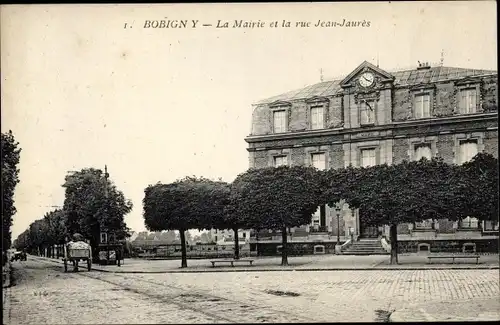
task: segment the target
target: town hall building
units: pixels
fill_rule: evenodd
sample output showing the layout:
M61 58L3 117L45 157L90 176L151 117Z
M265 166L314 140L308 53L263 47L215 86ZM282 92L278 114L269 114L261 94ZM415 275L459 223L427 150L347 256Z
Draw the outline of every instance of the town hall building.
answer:
M340 80L326 81L260 101L253 105L251 134L245 139L248 144L249 166L257 168L285 165L309 165L320 169L345 167L351 165L365 167L383 163L396 164L406 160L418 160L422 158L442 157L446 163L461 164L483 151L498 156L498 92L497 71L449 67L420 64L413 69L390 73L365 61ZM399 224L398 229L398 238L403 251L427 251L445 249L451 245L456 250L484 250L493 245L498 250L498 223L480 222L476 219L468 217L457 223L444 219L412 224ZM308 225L291 229L290 241L300 243L326 243L317 252L327 252L337 237L341 237L341 242L366 238L380 239L388 234L388 227L368 227L361 223L357 212L343 204L337 208L320 207ZM251 243L268 244L277 243L282 239L280 233L262 232L253 234Z

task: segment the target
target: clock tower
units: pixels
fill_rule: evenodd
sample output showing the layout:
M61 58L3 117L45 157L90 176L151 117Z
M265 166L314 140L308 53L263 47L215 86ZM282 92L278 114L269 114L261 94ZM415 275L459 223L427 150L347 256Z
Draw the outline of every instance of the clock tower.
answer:
M367 127L391 123L392 90L394 78L391 74L381 69L366 61L365 61L340 82L340 85L343 90L343 103L345 120L344 124L346 128L356 128L360 127L367 128Z

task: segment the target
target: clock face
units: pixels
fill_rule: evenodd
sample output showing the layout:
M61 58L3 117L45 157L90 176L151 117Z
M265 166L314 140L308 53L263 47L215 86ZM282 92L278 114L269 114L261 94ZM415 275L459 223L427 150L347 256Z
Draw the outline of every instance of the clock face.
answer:
M364 72L359 79L359 82L362 87L367 87L371 86L374 82L374 76L373 74L369 72Z

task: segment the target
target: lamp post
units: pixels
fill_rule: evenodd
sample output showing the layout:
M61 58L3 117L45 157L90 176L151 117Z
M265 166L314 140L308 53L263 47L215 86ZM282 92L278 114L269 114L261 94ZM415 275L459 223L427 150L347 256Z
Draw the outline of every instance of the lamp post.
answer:
M105 197L105 214L107 217L108 211L108 179L109 175L107 169L107 165L105 165L104 181L105 181L104 189ZM107 259L106 264L110 263L109 262L110 257L109 248L109 243L108 232L106 228L106 249ZM101 227L102 229L102 224Z
M341 253L340 236L340 212L341 210L339 205L336 205L335 209L337 218L337 240L335 248L336 255Z

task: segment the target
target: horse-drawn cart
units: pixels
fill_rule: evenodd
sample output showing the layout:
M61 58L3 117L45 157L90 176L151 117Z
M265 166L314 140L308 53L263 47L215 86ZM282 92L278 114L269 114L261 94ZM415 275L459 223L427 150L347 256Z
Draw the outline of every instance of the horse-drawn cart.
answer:
M78 271L78 263L81 261L85 263L86 261L88 271L92 270L91 269L92 263L92 250L90 245L84 242L78 241L80 242L70 242L64 245L64 256L63 260L64 264L64 271L67 272L69 262L73 264L73 271L76 272Z

